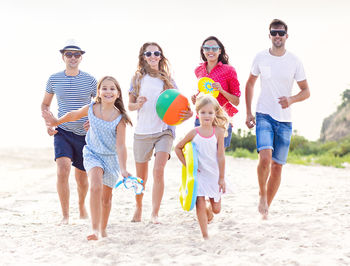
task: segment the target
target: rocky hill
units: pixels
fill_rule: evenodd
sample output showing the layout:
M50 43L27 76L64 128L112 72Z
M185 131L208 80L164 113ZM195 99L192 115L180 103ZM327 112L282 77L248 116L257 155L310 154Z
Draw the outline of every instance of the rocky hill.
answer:
M347 102L344 102L339 106L337 111L328 117L324 119L321 131L320 140L323 141L336 141L350 135L350 101L345 101Z

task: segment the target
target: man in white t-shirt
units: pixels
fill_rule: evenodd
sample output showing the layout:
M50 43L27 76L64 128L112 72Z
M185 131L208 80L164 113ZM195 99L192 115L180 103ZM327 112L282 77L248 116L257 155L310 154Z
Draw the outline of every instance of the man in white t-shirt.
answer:
M290 106L294 103L302 101L306 99L310 96L310 92L302 64L297 57L285 49L285 43L288 37L287 31L288 27L282 20L274 19L270 24L269 28L270 32L269 37L272 42L272 47L257 54L252 65L251 72L247 82L245 91L246 99L246 109L247 113L246 122L247 127L251 129L256 125L256 132L257 150L259 154L259 161L257 169L260 192L259 210L263 219L267 219L269 207L279 187L281 179L282 166L286 163L292 131L291 109ZM254 86L259 74L260 76L261 90L256 109L256 119L252 113L251 108ZM295 79L300 89L298 94L292 96L292 88Z

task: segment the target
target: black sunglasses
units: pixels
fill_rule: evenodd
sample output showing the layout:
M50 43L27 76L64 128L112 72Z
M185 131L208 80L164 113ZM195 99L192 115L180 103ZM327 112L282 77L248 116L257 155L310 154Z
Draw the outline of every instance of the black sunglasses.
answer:
M77 59L81 57L81 53L79 52L71 53L73 52L66 52L64 55L68 58L72 58L73 56Z
M152 52L150 51L146 51L148 52L144 52L144 55L147 57L151 57L152 53L155 57L159 57L161 54L161 52L160 51L156 51Z
M284 30L271 30L270 32L271 36L277 36L277 34L281 37L285 35L286 33L286 31Z

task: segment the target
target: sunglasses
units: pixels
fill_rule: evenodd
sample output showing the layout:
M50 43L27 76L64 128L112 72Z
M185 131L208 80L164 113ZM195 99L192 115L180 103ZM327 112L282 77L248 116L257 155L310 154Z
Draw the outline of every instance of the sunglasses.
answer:
M71 53L73 52L68 52L64 54L67 58L72 58L73 56L77 59L81 57L81 53L79 52Z
M159 57L161 54L161 52L159 51L150 52L152 51L146 51L148 52L144 52L144 55L147 57L151 57L152 55L152 53L155 57Z
M210 50L214 52L217 52L220 48L221 47L216 45L216 46L203 45L203 47L202 47L205 52L209 52Z
M277 34L281 37L285 35L286 35L286 31L284 30L271 30L270 32L271 36L277 36Z

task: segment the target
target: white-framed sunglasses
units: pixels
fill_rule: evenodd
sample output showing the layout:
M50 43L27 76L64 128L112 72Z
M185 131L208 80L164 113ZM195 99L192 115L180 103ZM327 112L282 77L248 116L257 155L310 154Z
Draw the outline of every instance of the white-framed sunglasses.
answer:
M161 54L161 52L159 51L150 52L152 51L147 51L143 53L145 54L144 55L147 57L151 57L152 55L152 53L155 57L159 57Z
M216 45L215 46L203 45L202 47L205 52L209 52L210 50L214 52L218 52L218 51L220 48L220 46Z

